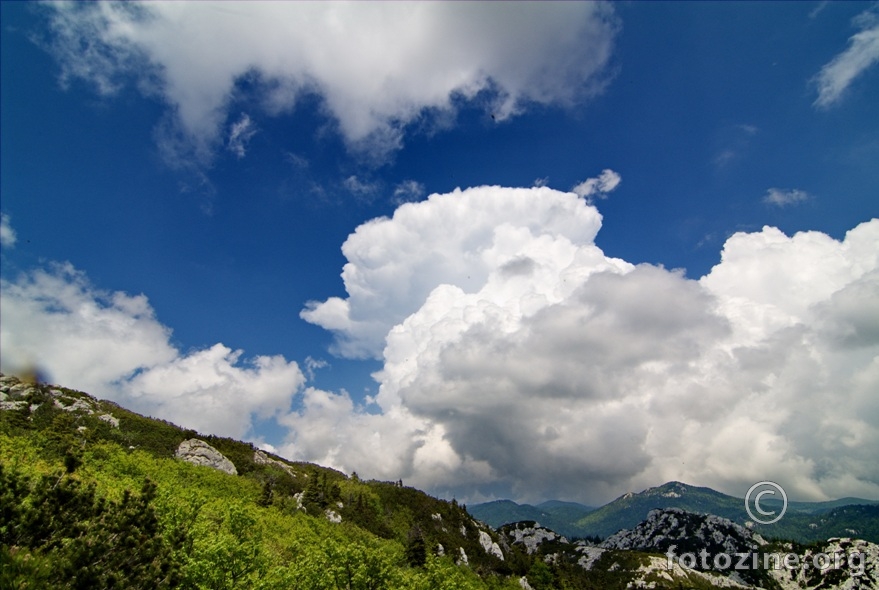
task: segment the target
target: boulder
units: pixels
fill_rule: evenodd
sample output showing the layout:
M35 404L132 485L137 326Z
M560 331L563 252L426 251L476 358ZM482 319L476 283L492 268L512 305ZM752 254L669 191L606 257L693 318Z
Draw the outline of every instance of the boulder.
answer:
M197 439L190 439L182 442L179 446L175 454L176 457L193 464L207 466L224 472L233 475L237 475L237 471L233 463L227 458L214 448L205 442Z

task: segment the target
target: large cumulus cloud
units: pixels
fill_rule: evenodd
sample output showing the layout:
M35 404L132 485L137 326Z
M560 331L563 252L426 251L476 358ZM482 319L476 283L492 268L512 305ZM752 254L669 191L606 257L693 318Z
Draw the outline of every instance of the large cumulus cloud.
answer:
M502 297L504 288L516 285L516 281L498 281L501 276L514 277L522 273L539 272L538 259L554 266L569 263L576 256L601 256L591 244L600 226L600 214L570 193L561 193L545 187L530 189L503 189L496 186L454 191L451 195L431 195L426 204L412 203L401 205L390 219L377 219L361 225L345 242L342 249L348 261L342 275L349 297L310 303L302 313L303 319L334 331L338 337L336 352L349 357L380 357L388 331L422 306L429 295L438 285L448 285L469 292L480 291L491 276L496 276L497 297ZM535 297L552 297L552 293L542 291L544 283L525 280L520 287L535 286ZM581 252L578 245L590 246Z
M456 100L471 100L483 93L496 120L512 116L531 103L567 105L600 92L607 79L607 68L617 27L612 6L604 3L527 3L508 5L491 2L456 3L270 2L124 3L48 4L52 33L45 42L59 60L63 82L84 78L103 94L112 94L135 76L142 91L166 101L171 108L167 124L162 126L162 142L173 156L209 161L219 143L230 103L242 92L238 82L245 80L266 113L277 114L294 108L303 94L317 94L349 146L382 154L399 147L405 126L428 112L452 114Z
M170 343L171 330L160 323L145 296L103 291L93 286L84 273L65 263L31 271L13 281L3 280L0 286L2 301L0 308L0 365L3 371L13 373L36 369L52 382L114 400L132 409L205 432L242 438L256 435L251 430L253 416L268 418L289 410L293 397L306 381L297 364L278 356L260 356L244 362L241 351L235 351L219 343L205 349L182 353Z
M303 448L344 468L386 474L385 466L428 489L510 494L527 499L561 497L601 502L623 489L638 489L676 478L741 494L754 482L773 478L798 497L877 496L879 476L874 459L879 445L879 220L854 227L841 242L816 231L787 236L773 227L728 238L719 264L699 281L654 265L635 265L608 257L592 243L601 217L582 198L543 187L531 189L484 187L440 195L403 207L391 218L364 224L345 242L347 298L313 305L304 316L341 333L340 351L383 349L376 408L356 407L344 393L328 395L335 431L357 430L357 440L371 440L369 453L345 440L318 441L305 432L310 410L289 417L296 437L286 451L295 454ZM368 331L354 321L357 310L363 318L378 318Z

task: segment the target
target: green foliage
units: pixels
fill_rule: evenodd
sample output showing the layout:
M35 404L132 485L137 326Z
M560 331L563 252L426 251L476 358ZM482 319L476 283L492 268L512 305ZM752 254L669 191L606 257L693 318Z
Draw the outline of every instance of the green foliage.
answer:
M35 482L0 465L0 495L4 508L0 514L0 540L4 567L0 576L3 587L38 587L44 583L56 588L166 588L176 586L178 575L172 549L160 533L159 524L151 505L156 487L147 480L139 495L125 494L120 502L109 502L96 496L94 484L85 486L68 475L42 476Z
M527 578L530 585L536 590L547 590L552 589L555 585L555 577L550 567L543 560L535 560L532 565L528 573Z
M406 548L406 559L408 564L412 567L422 567L426 564L427 552L425 542L421 531L418 527L414 527L410 532Z
M239 502L228 504L218 501L201 508L189 532L190 540L184 566L184 576L187 584L194 588L219 590L257 587L259 582L266 574L268 563L262 544L263 538L261 526L253 508Z
M343 502L345 515L360 509L377 523L407 523L406 533L416 521L413 511L430 520L430 511L442 511L450 526L454 515L465 516L463 510L410 489L376 482L352 482L339 473L314 466L309 478L299 464L296 479L278 467L257 465L245 476L231 476L141 449L132 450L101 438L76 434L81 463L72 474L66 474L51 431L55 419L46 421L42 430L30 428L15 436L0 432L0 518L1 588L149 587L274 589L279 588L395 588L420 590L486 588L486 584L473 571L426 551L423 567L410 568L405 551L405 536L383 539L347 520L333 525L322 515L296 510L280 483L303 479L317 491L318 502ZM394 500L404 499L405 517L395 517ZM265 491L274 480L269 503ZM496 579L491 587L503 587Z

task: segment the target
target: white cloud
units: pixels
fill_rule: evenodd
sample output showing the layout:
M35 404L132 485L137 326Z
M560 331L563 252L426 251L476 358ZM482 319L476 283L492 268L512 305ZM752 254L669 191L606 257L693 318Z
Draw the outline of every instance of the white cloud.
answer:
M313 391L311 402L284 422L293 429L287 451L369 476L406 479L411 484L464 497L478 489L528 500L555 497L604 502L625 488L638 490L673 478L741 494L755 481L768 478L781 482L794 497L817 498L879 495L879 472L873 459L879 446L879 320L879 219L857 226L841 242L816 231L787 236L773 228L731 236L724 246L721 262L701 281L651 265L636 266L606 257L592 242L601 217L573 194L543 189L484 187L442 195L401 207L391 219L374 220L358 228L345 244L347 297L313 305L302 315L337 332L342 353L383 350L376 410L357 407L348 395Z
M236 96L236 82L246 76L267 113L276 115L294 108L302 93L317 93L350 147L381 154L400 147L405 128L428 109L444 117L453 110L453 99L473 100L481 91L489 91L492 104L486 105L500 119L523 111L530 102L566 105L601 92L607 82L606 68L618 26L610 3L521 3L512 7L493 3L349 3L201 2L197 3L76 3L47 5L53 35L46 42L60 62L64 84L78 78L91 82L100 93L110 96L134 76L143 92L159 97L171 106L170 125L163 128L163 143L179 154L209 162L227 111Z
M253 415L265 418L288 411L293 397L305 380L296 363L277 357L262 356L242 362L242 353L218 344L206 349L182 354L170 344L170 330L158 322L146 296L96 290L83 274L67 263L24 275L14 282L2 280L2 305L0 309L0 365L5 373L36 368L53 382L111 399L133 409L206 432L243 438L248 435Z
M309 381L313 381L315 378L315 371L319 369L325 368L330 366L326 360L320 359L315 359L310 356L307 356L304 362L305 368L305 372L307 376Z
M544 187L528 189L506 189L498 187L479 187L444 195L435 194L420 202L404 204L397 209L392 219L376 219L358 227L341 247L348 261L342 272L348 299L331 298L323 302L310 302L300 317L337 333L335 352L350 358L380 357L389 330L421 307L429 294L441 284L454 285L468 292L479 290L494 270L520 256L545 257L551 255L573 257L579 245L590 245L600 225L600 214L572 193L563 193Z
M408 202L412 202L420 200L423 196L425 192L425 188L423 184L413 180L405 180L396 186L393 193L393 198L396 204L402 204Z
M6 214L0 214L0 246L13 248L17 240L16 234L11 225L10 217Z
M343 185L347 191L357 198L364 200L370 200L380 189L379 183L361 180L356 175L352 175L343 180Z
M875 5L856 17L853 23L861 30L850 38L848 48L823 66L813 81L818 89L818 96L813 105L821 108L828 108L838 103L851 84L865 71L879 62L879 13Z
M532 185L536 187L540 187L547 186L549 182L549 177L543 177L541 178L537 178L533 181Z
M241 118L236 122L231 125L227 145L227 149L237 156L240 159L246 155L246 148L247 144L257 131L255 125L251 119L246 113L242 113Z
M814 19L830 4L830 0L823 0L818 2L814 8L810 11L808 15L810 19Z
M764 203L781 207L803 203L811 199L811 197L807 192L797 189L782 189L773 187L767 190L767 194L763 198Z
M602 198L606 198L608 193L616 189L621 181L621 176L613 170L606 169L597 177L588 179L578 184L571 191L591 203L594 197Z
M249 435L253 416L263 419L275 417L288 411L295 395L304 381L304 376L295 362L288 362L281 356L260 356L241 363L242 350L234 351L220 343L209 348L178 356L170 362L151 367L126 381L121 389L127 400L131 400L134 407L158 416L171 417L175 422L208 432L221 434L241 439Z

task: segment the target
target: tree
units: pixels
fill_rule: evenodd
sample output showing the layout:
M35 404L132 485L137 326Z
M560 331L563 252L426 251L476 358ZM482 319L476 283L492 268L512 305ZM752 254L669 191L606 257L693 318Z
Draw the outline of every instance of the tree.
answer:
M406 549L406 555L407 563L412 567L424 567L427 557L426 545L421 531L419 527L415 526L409 531Z

